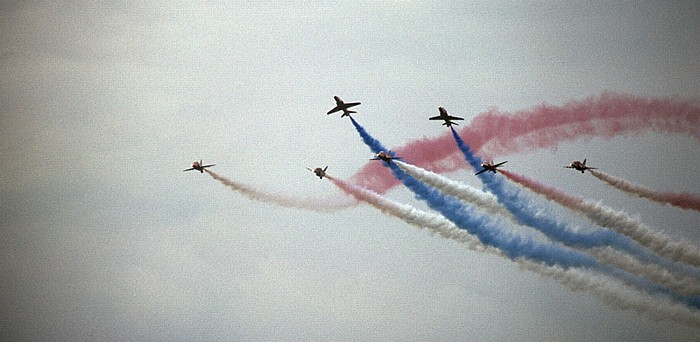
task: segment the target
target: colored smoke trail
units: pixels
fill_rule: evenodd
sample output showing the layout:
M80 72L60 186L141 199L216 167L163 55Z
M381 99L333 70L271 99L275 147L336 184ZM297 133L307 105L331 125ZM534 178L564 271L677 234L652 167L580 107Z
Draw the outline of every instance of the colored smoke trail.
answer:
M696 101L681 100L666 98L649 98L606 92L598 96L579 101L573 101L561 106L541 105L532 109L509 113L492 109L475 117L469 125L460 129L460 134L473 149L483 155L494 156L554 147L563 142L592 137L610 138L626 134L637 134L649 131L661 133L674 133L688 135L700 140L700 107ZM446 133L436 138L417 140L395 150L400 155L410 156L413 164L437 173L442 173L456 170L462 167L462 156L456 148L450 135ZM380 165L369 162L352 177L353 182L381 193L397 185L398 181Z
M695 266L700 266L700 250L686 242L674 242L666 235L660 232L655 232L623 212L604 206L598 202L589 201L579 197L567 194L554 187L548 186L523 176L502 169L502 174L509 179L545 197L581 214L600 226L612 229L633 239L642 245L669 259Z
M269 203L284 207L310 210L320 212L332 212L356 206L357 202L347 198L330 201L326 198L303 198L263 192L249 185L231 180L212 171L205 169L204 171L208 173L213 178L228 187L232 190L240 193L250 199L262 202Z
M424 200L432 209L436 210L459 227L476 236L482 243L499 249L512 260L524 258L543 263L549 266L576 267L590 268L618 278L650 293L665 294L680 302L696 308L700 307L700 297L692 297L680 295L666 288L654 284L645 279L608 265L602 265L594 258L589 255L555 244L537 242L531 239L516 235L507 235L494 220L474 213L473 207L464 205L456 198L443 194L436 189L428 186L412 177L400 169L395 163L381 161L390 168L394 176L398 179L420 199ZM366 130L351 117L352 122L362 139L370 148L374 152L385 151L384 146L377 140L368 134Z
M640 185L634 184L627 181L596 170L590 170L591 173L597 178L616 188L625 192L663 204L668 204L685 209L690 209L700 211L700 196L688 193L684 193L662 192L653 190Z
M568 225L549 216L541 214L541 210L534 206L530 198L521 193L521 189L505 182L503 177L496 174L484 173L477 176L488 190L495 194L501 204L509 210L517 219L520 223L534 228L540 231L550 238L571 247L588 248L609 246L624 251L645 262L658 264L680 273L700 277L699 271L685 265L674 263L655 254L637 244L634 240L611 230L599 230L591 232L579 232L571 230ZM475 169L479 168L482 161L461 138L454 129L452 129L453 137L465 160Z
M454 181L434 173L401 161L395 161L396 165L413 177L420 181L440 190L443 193L457 198L461 200L472 204L484 210L489 213L502 216L515 221L511 213L498 203L497 199L493 194L477 189L466 184Z
M395 202L370 190L358 187L352 184L328 175L325 176L339 188L359 201L365 202L375 207L384 213L401 219L405 222L420 228L426 228L431 232L439 235L445 238L454 240L463 243L471 250L482 252L487 252L497 255L502 255L497 249L484 246L477 238L458 228L450 221L441 216L422 211L409 205Z
M564 269L560 267L547 266L525 259L518 259L514 261L521 267L552 279L574 291L583 291L593 294L603 302L617 308L634 310L660 320L668 319L693 326L700 324L700 314L684 306L680 305L660 296L654 296L637 291L633 288L622 284L615 284L613 279L608 279L576 269ZM443 217L424 212L405 204L401 204L390 200L370 190L359 187L331 176L326 176L338 187L358 200L371 204L387 215L391 215L401 219L408 223L420 228L425 228L445 238L451 239L465 244L468 249L478 251L484 251L497 255L503 256L497 249L484 246L479 240L468 234Z
M658 284L669 288L684 295L693 295L700 294L700 283L694 279L678 276L669 272L660 266L643 263L628 255L607 247L591 249L584 251L602 262L623 269L631 273L637 274L647 278ZM457 183L442 176L399 161L393 161L396 165L418 180L436 188L446 194L462 199L460 192L477 194L468 196L482 196L486 198L478 199L484 203L474 205L482 205L490 209L491 213L501 215L505 212L506 216L514 220L511 214L500 205L492 194L479 191L469 186L460 184L456 186L452 183Z

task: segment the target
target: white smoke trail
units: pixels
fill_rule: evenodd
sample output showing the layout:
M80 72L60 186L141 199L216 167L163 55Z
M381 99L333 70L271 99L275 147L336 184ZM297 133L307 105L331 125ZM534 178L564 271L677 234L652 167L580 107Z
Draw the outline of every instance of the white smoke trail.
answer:
M645 198L664 204L670 204L685 209L690 209L700 211L700 197L696 195L688 193L684 193L662 192L653 190L640 185L634 184L627 181L596 170L590 170L591 174L618 189L637 196Z
M673 301L669 298L657 295L653 295L636 290L632 287L625 285L614 279L600 274L592 274L589 270L569 268L565 270L559 267L544 265L525 260L519 261L520 267L551 278L574 291L583 291L593 294L603 302L614 307L625 310L633 310L639 313L646 314L657 320L670 320L694 327L700 326L700 312Z
M314 198L304 197L306 198L264 192L246 184L234 181L207 169L204 170L213 178L228 187L232 190L238 192L252 200L278 205L283 207L303 209L321 212L332 212L352 207L360 204L350 197L346 197L330 200L327 198Z
M586 251L591 255L602 262L628 271L628 272L640 275L658 284L669 288L683 295L690 296L700 294L700 282L696 279L675 274L657 265L644 263L625 253L609 247L604 248L594 248Z
M505 217L516 223L517 222L509 211L499 204L496 197L492 194L475 188L466 184L458 182L432 172L401 161L395 160L396 165L414 178L439 190L443 193L454 197L474 205L483 210L489 213Z
M579 269L548 266L525 259L517 259L517 263L521 267L552 279L574 291L585 291L594 295L607 304L620 309L629 309L646 314L658 320L671 320L692 326L700 326L700 313L664 297L651 295L622 284L608 277ZM456 227L453 223L441 216L425 212L406 204L401 204L388 199L370 190L327 176L330 180L344 191L354 196L357 200L367 202L386 214L394 216L420 228L425 228L443 237L461 242L470 250L483 251L496 255L503 256L498 249L485 246L475 237Z
M501 255L500 251L494 248L485 246L474 236L459 228L453 223L440 215L429 213L418 209L406 204L398 203L367 189L358 187L349 183L327 175L326 177L342 190L359 200L370 204L384 213L401 219L407 223L417 227L427 229L432 233L436 234L444 238L455 240L464 244L471 250Z
M644 246L669 259L695 266L700 266L700 250L695 246L683 241L672 241L670 237L660 232L656 232L639 221L631 217L622 211L615 210L600 203L567 194L558 189L514 173L503 170L502 174L509 179L522 185L533 191L570 209L583 215L599 226L609 228L627 236Z

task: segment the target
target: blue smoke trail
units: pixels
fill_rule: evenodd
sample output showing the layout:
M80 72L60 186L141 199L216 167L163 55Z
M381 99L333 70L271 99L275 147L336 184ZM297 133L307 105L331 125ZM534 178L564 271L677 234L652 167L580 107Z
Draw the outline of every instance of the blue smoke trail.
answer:
M680 264L659 256L648 249L638 244L629 237L607 229L590 232L577 232L569 229L568 225L558 221L554 218L539 214L537 210L532 207L532 201L525 195L521 193L521 189L506 182L502 176L485 172L477 176L482 182L488 191L492 192L501 204L513 214L520 223L534 228L542 232L548 237L571 247L589 248L610 246L628 253L646 262L657 264L672 270L700 279L700 274L698 270L684 264ZM476 170L480 169L482 161L461 138L451 126L452 133L456 142L466 161Z
M382 151L389 151L379 141L374 138L350 115L350 119L366 145L370 148L372 152L376 154Z
M393 163L380 161L390 168L394 176L412 191L418 199L424 200L432 209L436 210L459 227L478 237L483 244L498 248L511 259L524 258L541 262L550 266L556 265L564 267L585 267L602 271L648 292L668 295L676 300L696 308L700 308L700 297L682 296L666 288L654 284L643 278L608 265L602 265L594 258L584 253L579 252L554 244L544 244L525 237L504 234L495 221L474 212L474 208L464 204L454 197L446 195L410 176ZM353 124L367 146L375 153L388 150L379 141L375 139L350 116Z

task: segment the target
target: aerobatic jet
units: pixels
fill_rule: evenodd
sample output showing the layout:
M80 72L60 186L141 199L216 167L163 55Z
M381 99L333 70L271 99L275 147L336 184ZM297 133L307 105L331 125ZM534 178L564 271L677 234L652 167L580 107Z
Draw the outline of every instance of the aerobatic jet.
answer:
M568 168L576 169L582 173L585 173L585 170L589 170L596 169L598 168L586 166L586 160L585 158L583 162L578 161L574 161L569 165L563 167Z
M389 152L381 151L376 154L377 155L369 160L382 160L388 163L389 163L394 159L401 159L401 157L397 157L393 156L391 150L387 151Z
M198 161L194 161L191 166L191 168L183 170L184 171L189 171L196 170L201 172L202 173L203 173L205 168L215 166L215 164L205 165L203 165L202 160Z
M320 177L319 178L319 179L323 179L324 176L326 176L325 170L326 171L328 167L327 165L326 167L322 169L319 167L318 167L314 169L313 170L307 167L308 170L314 172L316 176Z
M346 103L337 96L333 96L336 102L336 107L327 112L327 115L343 110L343 114L341 116L341 118L346 116L350 116L350 113L356 113L356 111L352 111L347 109L361 104L360 102L356 102Z
M478 175L484 172L486 172L490 171L494 173L498 172L497 168L506 163L508 161L504 161L500 163L494 165L492 161L487 161L483 163L482 162L481 166L483 169L474 175Z
M452 116L448 114L446 110L442 107L438 107L438 108L440 115L434 117L430 117L429 120L444 120L443 126L444 125L448 127L452 125L458 125L458 124L451 121L452 120L463 120L463 118Z

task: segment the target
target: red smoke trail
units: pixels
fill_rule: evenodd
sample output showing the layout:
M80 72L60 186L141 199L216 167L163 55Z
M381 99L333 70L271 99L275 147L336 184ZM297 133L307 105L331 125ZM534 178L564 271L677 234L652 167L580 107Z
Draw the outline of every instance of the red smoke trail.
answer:
M627 181L596 170L589 170L593 175L614 187L630 194L645 198L664 204L670 204L685 209L690 209L700 211L700 196L688 193L661 192L650 189L643 186L631 183Z
M573 101L561 106L541 105L534 108L513 113L500 112L496 109L492 109L475 117L469 126L462 128L459 133L473 150L483 156L489 158L500 154L522 152L555 146L563 142L582 138L599 137L611 138L623 134L636 134L648 131L685 134L700 139L700 107L696 101L681 100L666 98L646 98L629 95L607 92L597 97L591 97L581 101ZM437 173L453 171L464 166L464 162L450 134L446 133L439 137L430 139L424 138L395 149L398 155L404 156L413 164ZM381 193L395 186L398 182L387 169L378 163L368 163L353 176L353 182Z
M695 266L700 266L700 249L685 242L675 242L663 233L653 231L637 220L633 219L623 212L606 207L597 202L589 201L577 196L570 195L554 187L548 186L523 176L503 170L499 172L509 179L545 197L581 214L600 226L612 229L633 239L642 245L669 259Z

